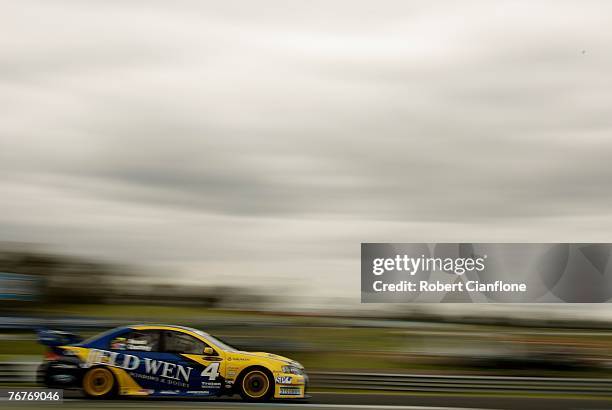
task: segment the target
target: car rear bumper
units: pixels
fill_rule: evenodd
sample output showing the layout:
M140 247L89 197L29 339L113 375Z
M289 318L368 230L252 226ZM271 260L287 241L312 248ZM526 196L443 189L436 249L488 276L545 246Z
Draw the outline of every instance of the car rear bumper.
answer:
M82 369L77 364L68 362L58 361L44 361L38 368L36 378L38 384L52 388L69 388L80 387L82 375Z

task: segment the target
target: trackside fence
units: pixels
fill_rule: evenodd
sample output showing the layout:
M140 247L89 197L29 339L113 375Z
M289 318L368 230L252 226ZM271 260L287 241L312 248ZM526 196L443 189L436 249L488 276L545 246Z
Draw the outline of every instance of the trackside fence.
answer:
M560 394L612 396L612 379L582 378L509 377L499 376L480 376L403 374L357 373L325 372L318 372L311 375L313 389L322 388L329 388L339 390L379 391L384 392L457 393L477 393Z
M320 372L309 372L311 390L328 389L344 391L359 391L409 393L462 393L517 394L539 394L605 396L612 396L612 379L582 378L509 377L499 376L472 376L372 373ZM0 385L8 386L13 385L34 385L36 376L36 370L39 364L35 362L0 362Z
M36 371L40 363L36 362L0 362L0 385L10 385L17 384L26 385L35 383L36 375Z

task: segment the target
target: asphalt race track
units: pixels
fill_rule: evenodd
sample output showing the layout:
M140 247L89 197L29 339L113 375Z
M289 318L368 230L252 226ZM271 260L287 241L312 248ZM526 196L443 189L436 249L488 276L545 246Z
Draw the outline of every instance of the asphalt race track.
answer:
M593 410L612 409L612 399L579 399L476 396L431 396L367 394L314 393L308 402L276 402L260 404L244 403L237 399L188 400L180 399L128 399L100 401L77 398L66 398L63 403L9 403L5 400L0 406L4 409L88 409L92 410L103 409L139 409L162 410L175 408L182 410L200 409L205 410L232 410L244 408L285 410L296 409L330 410L371 409L400 410L446 410L489 409L550 410L588 409Z

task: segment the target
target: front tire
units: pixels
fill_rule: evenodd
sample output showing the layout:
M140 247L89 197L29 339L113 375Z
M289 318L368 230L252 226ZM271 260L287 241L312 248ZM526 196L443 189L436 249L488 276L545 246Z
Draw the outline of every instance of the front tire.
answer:
M102 367L96 367L87 371L83 377L83 390L86 396L90 398L101 399L106 399L114 397L116 393L116 382L113 373L108 368Z
M239 393L243 400L251 402L261 402L268 401L272 396L274 392L274 382L270 374L265 370L261 368L253 368L247 370L244 375L240 378L239 389Z

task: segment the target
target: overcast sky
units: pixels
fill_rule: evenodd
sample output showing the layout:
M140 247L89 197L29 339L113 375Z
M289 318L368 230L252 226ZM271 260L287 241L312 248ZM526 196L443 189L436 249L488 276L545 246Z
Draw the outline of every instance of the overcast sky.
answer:
M144 266L187 281L261 284L299 288L305 295L359 297L359 243L364 242L452 241L612 241L612 53L611 2L577 1L451 1L214 1L14 1L0 1L0 241L38 242L57 252L92 256Z

